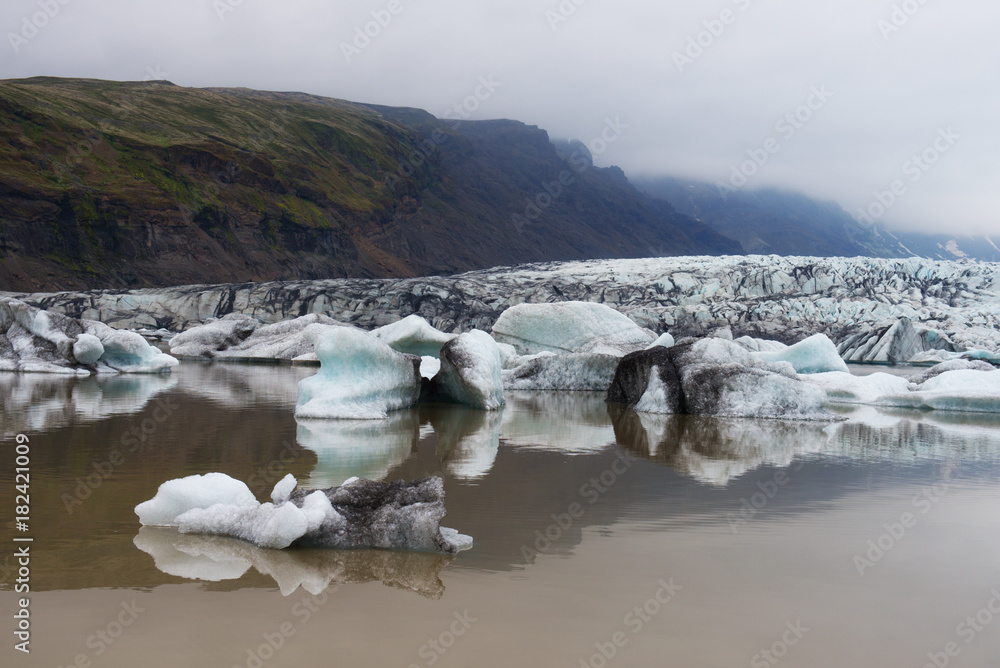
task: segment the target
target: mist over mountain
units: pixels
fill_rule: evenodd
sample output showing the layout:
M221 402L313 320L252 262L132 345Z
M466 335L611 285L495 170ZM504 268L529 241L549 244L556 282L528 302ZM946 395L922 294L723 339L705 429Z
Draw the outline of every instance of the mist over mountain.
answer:
M878 224L870 225L857 221L836 202L816 200L800 193L773 189L743 190L720 190L715 184L674 177L630 179L642 191L670 202L677 211L704 223L714 230L739 242L748 253L759 254L895 258L917 256L938 260L975 259L986 261L1000 261L1000 243L988 236L952 235L942 234L934 235L887 229Z

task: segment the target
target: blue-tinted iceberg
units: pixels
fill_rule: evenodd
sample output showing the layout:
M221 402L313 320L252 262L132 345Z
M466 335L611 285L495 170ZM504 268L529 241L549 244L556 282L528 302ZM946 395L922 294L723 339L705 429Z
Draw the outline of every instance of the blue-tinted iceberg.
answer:
M309 328L306 333L313 340L316 354L322 363L318 374L300 381L295 415L299 418L344 419L383 419L389 412L413 406L419 400L421 385L420 367L422 358L397 352L370 333L346 327Z
M756 353L760 358L770 362L789 362L798 374L811 374L829 372L848 372L847 364L842 360L834 343L825 334L816 334L788 347L778 351L764 351Z
M156 373L168 371L177 364L177 360L151 346L139 335L133 332L117 330L98 322L76 319L43 310L9 297L0 297L0 371L37 372L86 376L92 373Z
M437 329L420 316L410 315L394 323L380 327L371 332L376 336L397 351L420 356L438 357L442 346L456 336L452 334L448 334Z

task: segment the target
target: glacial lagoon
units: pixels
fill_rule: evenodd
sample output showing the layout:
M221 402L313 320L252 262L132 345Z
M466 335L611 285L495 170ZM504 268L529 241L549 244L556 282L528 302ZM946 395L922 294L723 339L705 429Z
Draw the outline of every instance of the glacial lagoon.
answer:
M295 421L296 384L315 368L184 363L168 376L85 378L0 374L5 464L0 467L0 505L14 507L13 443L18 433L31 439L31 665L156 666L680 666L923 666L945 657L951 666L990 667L1000 652L1000 540L1000 419L988 415L838 408L842 423L810 423L644 415L606 405L599 393L510 394L504 411L489 413L442 405L423 405L377 422ZM447 525L475 538L475 546L456 556L380 551L262 550L242 542L140 527L132 508L153 495L162 481L213 470L244 480L262 501L287 472L309 487L328 487L356 475L380 480L442 475L447 493ZM0 608L13 612L20 596L5 583ZM14 650L10 613L0 649L8 657ZM0 558L6 576L17 570L12 548Z

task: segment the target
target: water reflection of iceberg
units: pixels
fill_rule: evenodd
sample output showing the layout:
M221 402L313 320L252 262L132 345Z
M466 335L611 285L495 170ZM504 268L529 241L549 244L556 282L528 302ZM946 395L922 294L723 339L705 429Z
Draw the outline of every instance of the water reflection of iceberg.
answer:
M283 596L291 596L299 587L316 596L335 584L358 584L379 581L386 585L413 592L436 600L443 595L445 588L439 572L455 558L451 555L377 550L307 550L303 549L275 550L263 549L236 539L211 536L180 534L175 529L142 527L133 541L138 548L153 557L156 567L166 574L184 578L209 581L233 580L241 577L252 567L275 580Z
M391 412L388 418L380 420L331 420L297 419L297 440L302 447L312 450L317 454L318 462L309 479L301 482L304 487L323 488L338 486L351 477L356 477L374 480L382 480L392 468L404 462L409 456L421 436L418 409Z
M202 397L231 408L241 408L265 403L280 408L292 408L296 404L298 393L298 382L303 378L315 374L316 368L271 364L258 364L229 362L203 363L185 362L180 369L179 389L192 396Z
M701 482L721 487L749 471L765 465L787 467L797 456L822 451L829 436L821 423L727 418L685 415L656 415L639 413L628 407L609 405L607 410L611 416L617 441L623 447L650 460L661 462Z
M421 410L422 421L430 423L438 437L437 456L451 475L459 479L469 481L483 479L493 467L499 448L503 412L497 411L487 411L468 409L463 407L428 405Z
M1 372L0 377L0 414L3 419L4 435L28 432L38 433L57 429L76 422L94 421L117 415L140 412L158 394L175 386L179 380L172 374L93 376L80 378L47 374L24 374Z
M552 449L571 454L575 453L586 454L602 450L615 443L615 432L608 419L604 393L584 392L539 392L535 393L513 392L507 394L507 407L504 412L501 437L507 444L542 449Z
M988 415L953 415L912 411L897 411L867 408L837 410L846 421L825 425L806 422L720 418L702 416L641 414L628 407L608 406L617 441L621 446L645 458L666 464L703 483L721 486L750 471L763 466L787 467L797 458L813 456L857 462L906 464L922 461L949 460L973 461L996 460L1000 454L1000 418Z

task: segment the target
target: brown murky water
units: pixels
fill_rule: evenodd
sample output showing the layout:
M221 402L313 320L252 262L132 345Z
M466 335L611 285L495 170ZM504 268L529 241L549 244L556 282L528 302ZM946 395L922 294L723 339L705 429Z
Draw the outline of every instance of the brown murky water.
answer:
M3 432L0 497L4 520L0 561L0 666L505 666L852 667L995 666L1000 653L1000 421L970 415L845 411L849 421L832 425L644 416L608 408L597 395L513 396L502 415L431 406L396 414L388 423L297 423L292 415L297 380L314 371L287 367L183 364L172 377L83 380L1 375ZM388 552L266 551L235 541L140 528L132 509L167 479L218 470L246 481L262 500L286 472L308 485L329 486L354 475L385 478L443 475L448 496L446 525L475 537L475 548L456 557ZM17 572L14 537L30 537L30 656L14 650ZM15 434L30 438L31 500L29 532L18 532L14 520Z

